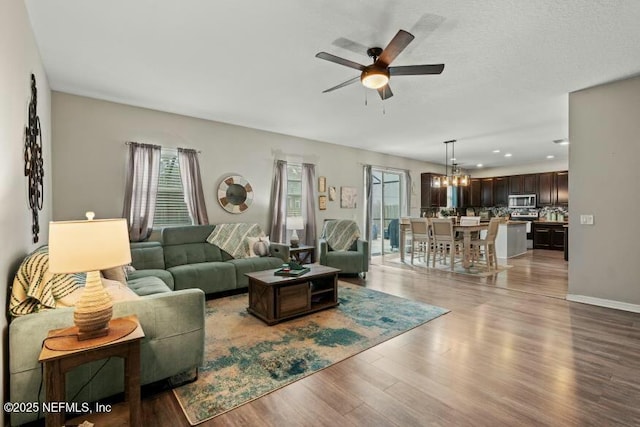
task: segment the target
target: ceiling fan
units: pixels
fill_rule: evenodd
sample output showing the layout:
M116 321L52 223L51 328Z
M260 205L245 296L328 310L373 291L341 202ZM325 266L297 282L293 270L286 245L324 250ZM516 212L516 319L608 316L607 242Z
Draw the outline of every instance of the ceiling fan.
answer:
M408 45L415 37L405 30L399 30L398 32L385 48L374 47L367 49L366 54L373 59L373 64L366 66L347 59L342 58L326 52L319 52L315 57L362 71L360 75L333 87L323 91L325 93L347 86L359 80L365 87L377 90L381 98L384 100L394 95L388 83L391 76L416 75L441 74L444 68L444 64L415 65L390 67L390 64Z

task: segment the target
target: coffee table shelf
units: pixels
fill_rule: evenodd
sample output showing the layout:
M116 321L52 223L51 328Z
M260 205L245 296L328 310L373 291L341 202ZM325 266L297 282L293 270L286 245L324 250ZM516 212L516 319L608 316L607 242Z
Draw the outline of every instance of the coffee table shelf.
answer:
M338 289L337 285L339 269L318 265L308 265L310 271L302 276L296 277L290 277L276 276L274 273L277 269L251 273L247 273L249 280L249 305L247 311L270 325L295 317L338 306Z

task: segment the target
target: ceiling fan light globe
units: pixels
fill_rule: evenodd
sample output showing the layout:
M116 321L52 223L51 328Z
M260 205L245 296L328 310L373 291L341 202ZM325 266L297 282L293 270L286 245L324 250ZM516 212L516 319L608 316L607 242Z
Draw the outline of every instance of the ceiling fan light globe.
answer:
M386 85L389 81L389 74L388 70L384 69L372 68L368 68L363 71L361 75L361 81L364 86L371 89L378 89Z

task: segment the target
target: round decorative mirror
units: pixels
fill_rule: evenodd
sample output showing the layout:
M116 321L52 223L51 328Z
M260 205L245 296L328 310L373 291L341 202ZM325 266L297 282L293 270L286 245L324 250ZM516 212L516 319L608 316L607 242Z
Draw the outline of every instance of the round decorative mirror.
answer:
M218 200L223 209L231 213L241 213L248 209L253 199L253 190L251 186L242 176L232 175L223 179L218 188Z

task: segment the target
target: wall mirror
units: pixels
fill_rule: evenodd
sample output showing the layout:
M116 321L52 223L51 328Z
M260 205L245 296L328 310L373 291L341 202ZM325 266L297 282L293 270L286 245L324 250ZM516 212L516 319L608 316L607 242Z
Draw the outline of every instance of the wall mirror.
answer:
M236 175L232 175L223 179L218 188L218 200L223 209L231 213L241 213L247 210L251 204L253 197L253 190L251 186L242 176Z

